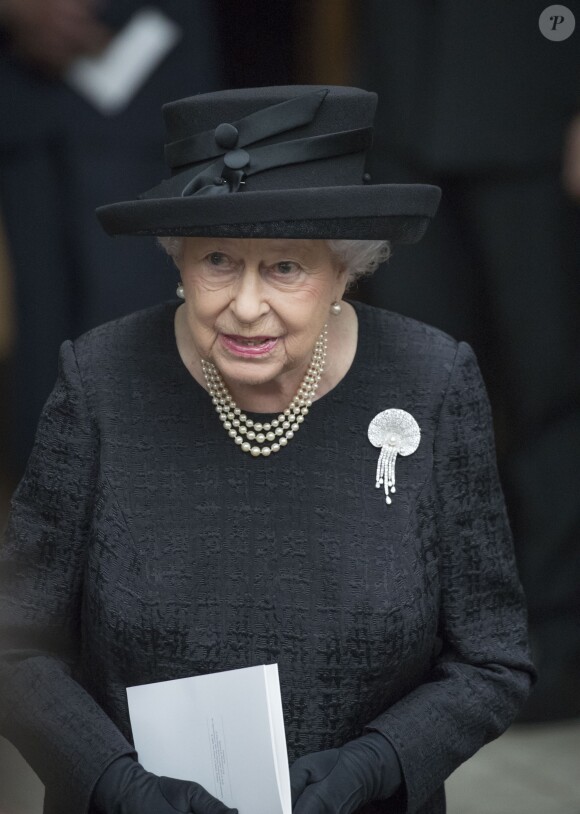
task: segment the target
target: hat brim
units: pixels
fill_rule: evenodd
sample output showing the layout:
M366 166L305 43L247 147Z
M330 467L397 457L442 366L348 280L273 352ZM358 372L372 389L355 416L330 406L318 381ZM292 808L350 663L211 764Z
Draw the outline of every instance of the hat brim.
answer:
M229 193L209 196L154 198L110 204L97 209L97 216L105 231L111 235L202 236L324 239L378 239L401 243L415 243L422 237L438 206L441 192L437 186L420 184L387 184Z

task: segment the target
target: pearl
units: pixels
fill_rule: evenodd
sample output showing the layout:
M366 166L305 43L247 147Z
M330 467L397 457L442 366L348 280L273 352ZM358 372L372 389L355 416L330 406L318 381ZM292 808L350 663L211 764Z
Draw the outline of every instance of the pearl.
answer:
M266 435L266 440L268 440L270 442L274 441L276 437L275 433L271 431L268 431Z
M286 437L281 437L279 441L280 446L282 447L286 446L288 442Z
M275 430L275 434L278 436L284 435L283 434L283 428L279 427L278 426Z
M251 430L247 432L247 438L251 440L254 440L256 436L255 432Z
M261 432L256 435L256 440L260 443L264 443L265 439L266 441L266 436L262 433Z
M262 456L268 457L271 453L271 451L270 447L263 447L261 451Z
M272 452L278 452L280 449L280 444L278 443L274 443L271 448Z
M250 451L251 447L251 444L246 441L242 443L241 448L244 452L246 452Z
M262 430L262 424L258 422L254 424L254 429L258 432Z
M241 436L237 436L237 434L234 440L237 445L242 445L243 443L243 439Z
M292 430L288 430L286 433L286 439L290 440L290 439L294 437L294 433Z
M261 453L261 451L259 447L257 446L255 446L250 449L250 452L253 457L258 457Z
M295 432L299 430L299 424L297 423L293 424L292 423L291 429L294 433Z

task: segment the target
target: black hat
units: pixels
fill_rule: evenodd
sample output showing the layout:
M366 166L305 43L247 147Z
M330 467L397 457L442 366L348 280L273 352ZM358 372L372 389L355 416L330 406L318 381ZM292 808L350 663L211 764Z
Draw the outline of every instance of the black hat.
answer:
M173 175L135 200L100 207L96 214L108 234L143 235L188 235L233 237L379 239L408 243L419 241L436 211L441 193L437 186L418 184L372 184L364 171L365 154L372 142L372 127L377 95L356 88L329 86L281 86L252 89L241 89L202 94L170 103L162 107L168 138L164 153Z

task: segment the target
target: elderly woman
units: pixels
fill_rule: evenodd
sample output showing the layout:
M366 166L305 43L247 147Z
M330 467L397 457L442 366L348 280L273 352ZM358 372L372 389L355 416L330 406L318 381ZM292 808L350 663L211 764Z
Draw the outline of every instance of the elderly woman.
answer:
M98 214L109 233L158 235L179 269L178 303L170 302L96 329L62 348L58 381L45 409L29 467L16 495L2 556L0 709L2 729L46 782L46 814L175 814L220 814L226 807L194 782L146 773L134 751L125 690L127 686L272 662L279 663L295 814L445 811L443 781L460 763L507 727L526 696L533 672L526 647L525 615L495 463L488 403L471 349L424 324L342 299L347 286L386 256L390 243L418 241L437 206L439 190L424 185L373 186L362 172L375 107L374 95L351 88L279 87L208 94L172 103L165 108L171 177L139 200L106 206Z

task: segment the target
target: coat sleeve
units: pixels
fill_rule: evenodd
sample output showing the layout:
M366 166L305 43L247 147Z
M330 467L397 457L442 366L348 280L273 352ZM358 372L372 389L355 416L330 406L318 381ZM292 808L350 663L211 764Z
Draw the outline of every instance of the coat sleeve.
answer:
M489 404L475 357L467 344L460 343L441 410L434 445L434 474L436 494L436 518L440 550L440 610L439 633L443 646L424 682L367 726L384 734L396 749L403 769L406 795L405 812L415 813L460 764L508 727L527 696L534 673L527 647L527 624L524 600L516 569L511 536L497 471Z
M68 342L61 347L58 380L42 414L33 451L25 475L14 496L4 543L0 548L0 731L17 747L52 794L70 802L70 812L86 813L94 784L106 766L116 757L134 750L97 703L73 678L80 642L83 577L98 454L98 435L88 413L72 344Z

